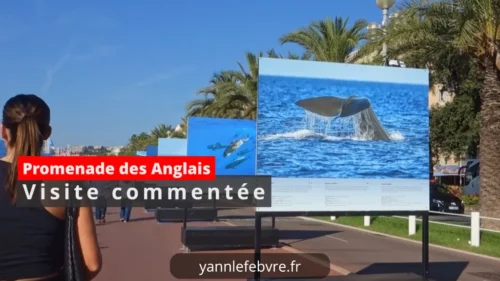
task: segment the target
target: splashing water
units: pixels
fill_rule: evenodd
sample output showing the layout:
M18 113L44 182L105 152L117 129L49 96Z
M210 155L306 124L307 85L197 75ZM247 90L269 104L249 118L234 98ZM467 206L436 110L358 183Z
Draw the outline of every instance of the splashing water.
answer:
M305 111L305 115L303 121L304 128L297 131L271 135L260 137L263 140L272 140L285 138L298 139L310 139L337 140L348 139L360 141L372 140L375 132L375 126L380 123L373 110L370 108L351 116L339 118L335 117L324 117L308 111ZM392 141L404 140L404 138L400 132L388 132Z

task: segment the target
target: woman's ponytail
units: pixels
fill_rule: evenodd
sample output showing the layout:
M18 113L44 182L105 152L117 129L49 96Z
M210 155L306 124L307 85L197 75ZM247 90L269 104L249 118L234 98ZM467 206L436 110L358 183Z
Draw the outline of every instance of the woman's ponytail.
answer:
M40 156L44 140L36 119L31 115L25 115L18 125L16 130L14 152L12 156L12 162L8 176L7 183L8 188L14 201L16 200L17 169L19 156Z
M7 146L7 156L11 161L10 170L7 176L6 183L6 188L14 202L16 198L18 158L21 156L40 156L44 141L49 138L51 133L50 120L50 109L46 103L40 97L30 94L19 94L9 99L4 106L2 118L2 134Z

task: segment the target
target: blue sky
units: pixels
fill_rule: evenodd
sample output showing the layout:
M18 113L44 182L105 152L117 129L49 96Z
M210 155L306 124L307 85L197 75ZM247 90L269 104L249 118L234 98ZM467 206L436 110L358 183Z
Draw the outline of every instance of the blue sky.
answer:
M324 79L330 79L354 81L389 83L423 85L429 85L429 74L427 70L423 69L400 68L392 67L346 64L305 61L275 59L267 58L261 58L259 64L259 75L281 76L300 77Z
M148 0L141 3L131 0L85 1L43 0L21 1L0 1L0 100L2 104L16 93L35 93L45 99L52 108L53 139L56 145L78 144L124 145L132 134L149 130L160 123L176 125L184 114L184 105L195 96L196 90L206 85L214 72L237 67L236 61L244 62L244 51L255 52L272 48L282 52L301 50L293 45L280 47L278 39L281 35L307 25L312 21L336 16L349 17L352 23L357 18L381 22L381 13L373 0L317 0L310 3L296 0L255 0L251 2L222 0L212 1L191 0L175 1Z

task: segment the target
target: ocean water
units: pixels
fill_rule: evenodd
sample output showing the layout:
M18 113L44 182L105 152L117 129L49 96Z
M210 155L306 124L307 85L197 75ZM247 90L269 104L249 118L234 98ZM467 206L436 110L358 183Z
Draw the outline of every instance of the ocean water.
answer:
M5 156L7 152L6 151L5 143L2 140L0 143L0 157L4 157ZM42 155L50 155L53 153L48 152L50 153L42 153Z
M6 154L6 150L4 142L2 141L0 144L0 157L4 157Z
M259 90L257 132L258 141L257 156L257 173L271 175L275 177L330 178L360 178L383 179L392 178L425 179L429 178L429 138L428 87L423 85L413 85L303 78L268 76L260 75L259 80ZM321 117L306 111L294 103L302 99L324 96L334 96L345 98L351 95L355 95L368 98L377 117L391 137L391 141L373 141L356 131L355 126L360 113L352 117L336 119Z
M256 121L248 120L205 118L190 117L188 120L187 156L216 156L216 175L255 175L256 159L255 151L256 145Z

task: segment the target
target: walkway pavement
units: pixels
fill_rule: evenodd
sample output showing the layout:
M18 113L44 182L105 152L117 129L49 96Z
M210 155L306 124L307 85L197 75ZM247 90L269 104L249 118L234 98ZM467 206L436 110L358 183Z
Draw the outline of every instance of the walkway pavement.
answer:
M351 272L363 275L380 273L421 272L421 245L344 227L296 218L277 218L276 222L281 234L281 240L286 245L276 250L264 250L263 253L322 253L328 256L332 264L330 275L339 275ZM132 219L128 224L118 223L117 208L109 208L108 223L97 227L100 244L104 260L103 270L95 280L99 281L118 280L126 281L149 280L154 281L176 280L170 272L170 259L173 255L183 252L180 237L181 223L157 224L153 214L145 214L142 208L133 209ZM431 248L430 254L431 266L431 277L437 281L500 281L500 262L441 249ZM252 210L244 209L219 211L221 222L216 224L235 225L253 225ZM209 221L204 223L191 223L188 225L215 225ZM227 253L251 253L251 251L231 251ZM270 220L266 219L263 224L270 224Z
M170 261L172 256L181 253L188 255L196 252L184 253L180 240L182 223L157 224L154 214L145 214L143 208L137 208L133 209L131 221L127 223L119 223L118 208L108 208L107 224L97 226L98 238L103 257L103 269L95 280L100 281L118 280L125 281L138 281L142 280L155 281L162 281L177 280L171 275ZM206 251L202 253L225 254L235 254L244 253L252 255L253 250L235 250L231 251ZM262 253L291 253L282 249L266 249ZM213 225L218 223L206 222L189 223L189 225ZM341 275L340 273L330 270L330 276ZM224 279L227 280L248 280L244 279ZM207 280L197 278L191 280Z

